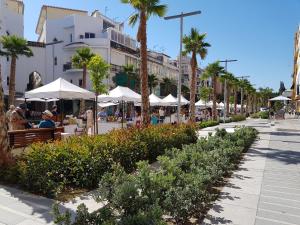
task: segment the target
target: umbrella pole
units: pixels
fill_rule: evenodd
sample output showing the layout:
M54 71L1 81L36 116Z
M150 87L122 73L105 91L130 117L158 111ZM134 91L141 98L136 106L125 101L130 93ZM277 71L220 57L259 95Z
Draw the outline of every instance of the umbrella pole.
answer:
M124 121L124 101L122 101L122 128L124 128L124 123L123 125Z
M60 107L61 121L61 126L63 126L63 104L61 99L59 100L60 102Z
M94 115L96 126L95 125L96 130L96 134L98 134L98 126L97 113L98 113L97 110L97 104L98 96L97 98L98 94L96 92L96 100L94 105L94 109L95 113L94 114L96 115ZM94 135L95 133L95 128L94 130Z

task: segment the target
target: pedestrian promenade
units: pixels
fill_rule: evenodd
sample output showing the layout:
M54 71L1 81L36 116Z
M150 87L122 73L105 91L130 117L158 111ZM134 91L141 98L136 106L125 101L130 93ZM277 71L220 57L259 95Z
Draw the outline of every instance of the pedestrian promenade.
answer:
M229 180L227 184L222 190L219 200L216 201L206 217L203 224L223 224L246 225L300 225L300 143L299 139L300 131L300 120L290 120L279 121L273 126L261 120L249 120L244 124L255 127L260 131L259 139L246 154L239 168ZM232 125L220 125L227 127Z

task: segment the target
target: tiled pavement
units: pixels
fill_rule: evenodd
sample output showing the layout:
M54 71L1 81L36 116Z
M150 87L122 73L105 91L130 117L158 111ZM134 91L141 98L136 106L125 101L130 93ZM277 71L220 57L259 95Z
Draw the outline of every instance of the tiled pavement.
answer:
M227 185L223 189L220 198L209 212L203 224L224 224L247 225L300 225L300 125L300 121L296 120L291 120L281 121L273 127L266 123L251 120L247 121L247 125L253 126L260 130L260 139L252 147L245 156L240 168L229 181Z

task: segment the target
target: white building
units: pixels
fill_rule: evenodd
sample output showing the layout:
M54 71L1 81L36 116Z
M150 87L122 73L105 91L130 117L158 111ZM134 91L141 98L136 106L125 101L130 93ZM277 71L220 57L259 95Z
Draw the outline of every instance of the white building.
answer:
M29 80L29 75L32 74L36 75L37 71L41 76L42 83L43 82L46 70L45 65L45 50L44 45L39 43L33 42L28 42L29 45L33 52L34 56L30 58L24 57L19 57L17 61L16 74L16 96L22 96L27 87ZM12 0L0 0L0 36L7 35L16 35L22 37L24 36L24 5L22 1ZM2 66L2 72L1 70L2 80L2 85L4 89L4 92L7 96L9 87L10 61L10 59L5 57L0 57L0 62Z

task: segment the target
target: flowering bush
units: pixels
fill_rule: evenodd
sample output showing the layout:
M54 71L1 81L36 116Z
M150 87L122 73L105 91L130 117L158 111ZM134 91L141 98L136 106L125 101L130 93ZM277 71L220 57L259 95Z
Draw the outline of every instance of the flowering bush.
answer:
M91 189L97 187L99 181L104 173L110 170L113 163L120 164L126 172L132 172L136 167L136 163L141 160L148 160L151 162L155 160L157 156L163 154L166 148L180 148L185 144L195 143L197 139L193 127L186 125L173 126L171 125L162 125L139 129L129 129L115 130L107 134L90 137L86 136L80 137L73 137L67 140L58 142L33 144L25 154L17 161L16 172L18 177L17 182L28 190L40 193L49 196L54 196L59 192L66 188L84 188Z

